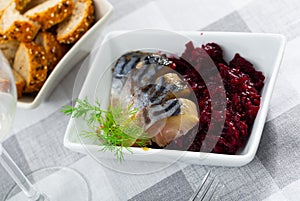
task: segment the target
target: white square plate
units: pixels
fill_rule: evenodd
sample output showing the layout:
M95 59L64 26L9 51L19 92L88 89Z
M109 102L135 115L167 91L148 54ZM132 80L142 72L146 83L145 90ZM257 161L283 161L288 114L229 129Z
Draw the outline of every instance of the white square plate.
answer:
M141 32L113 32L107 35L104 41L92 61L90 70L81 90L80 94L78 98L83 99L87 96L91 102L96 99L101 100L103 108L107 106L109 101L110 89L112 77L112 73L109 69L114 61L123 54L129 51L147 48L157 48L181 55L185 48L184 45L191 39L196 47L209 42L214 42L220 45L223 49L224 57L226 61L230 61L236 53L238 53L253 63L256 69L262 71L266 78L264 87L262 91L261 106L253 126L252 131L246 146L235 155L170 150L152 149L145 151L140 148L132 148L132 153L125 154L125 160L135 160L163 162L178 160L195 164L223 166L241 166L250 162L255 156L261 137L272 93L282 58L285 46L285 39L282 35L272 34L248 33L212 32L177 32L186 37L182 41L175 39L173 34L156 30L145 30ZM90 153L100 158L115 158L112 152L99 152L100 148L92 142L87 140L83 140L77 136L81 131L87 129L82 120L71 119L65 134L64 145L68 148L75 151L85 153Z
M101 34L101 29L102 27L108 19L112 12L113 8L111 4L106 0L93 0L95 8L96 23L80 38L60 61L52 72L47 79L43 86L37 94L38 95L25 95L19 99L18 98L17 107L25 109L32 109L37 107L53 90L56 86L69 71L91 51L93 44Z

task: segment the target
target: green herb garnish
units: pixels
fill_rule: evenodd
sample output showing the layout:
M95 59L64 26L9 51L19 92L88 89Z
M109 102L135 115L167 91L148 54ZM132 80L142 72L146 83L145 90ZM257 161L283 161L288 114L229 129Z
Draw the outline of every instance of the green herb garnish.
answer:
M95 105L90 104L87 98L83 100L76 100L76 107L68 106L64 106L61 112L74 118L81 118L85 120L87 124L91 129L91 131L82 131L81 136L92 139L101 141L101 151L109 151L114 152L114 154L119 161L122 161L124 158L123 150L125 149L131 152L130 146L134 144L140 147L146 147L151 140L137 123L137 120L135 116L137 114L138 110L130 105L126 108L121 107L121 103L113 107L111 105L107 111L102 109L99 101L96 101Z

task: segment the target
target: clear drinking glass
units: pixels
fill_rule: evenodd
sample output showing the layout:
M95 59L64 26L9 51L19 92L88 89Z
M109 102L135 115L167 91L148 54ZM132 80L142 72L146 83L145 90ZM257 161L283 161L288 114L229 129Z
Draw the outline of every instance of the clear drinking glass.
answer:
M34 178L36 182L33 184L22 172L2 146L1 144L8 135L12 124L16 108L17 98L15 82L12 73L11 67L0 51L0 163L15 182L17 185L11 189L5 199L6 200L26 200L26 198L31 201L60 201L62 200L83 201L91 199L88 186L84 178L76 171L70 168L62 167L58 167L42 169L31 174L29 178ZM17 193L20 191L21 189L21 193Z

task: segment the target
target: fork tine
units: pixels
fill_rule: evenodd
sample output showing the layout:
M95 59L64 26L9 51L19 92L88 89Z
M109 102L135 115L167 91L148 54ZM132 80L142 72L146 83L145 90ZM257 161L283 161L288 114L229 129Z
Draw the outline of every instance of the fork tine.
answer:
M213 187L212 192L209 197L208 200L209 201L211 201L215 193L217 188L219 185L219 180L216 185Z
M200 201L203 201L204 197L205 198L208 191L212 185L216 177L215 175L213 178L208 184L205 188L203 193L202 193L200 197Z
M208 178L211 173L211 170L209 170L206 174L201 183L201 184L196 190L190 198L189 201L195 201L195 199L200 191L201 191Z

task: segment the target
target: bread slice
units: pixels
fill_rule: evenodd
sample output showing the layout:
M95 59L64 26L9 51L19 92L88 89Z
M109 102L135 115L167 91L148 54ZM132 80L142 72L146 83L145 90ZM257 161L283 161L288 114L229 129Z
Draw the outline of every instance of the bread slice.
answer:
M69 44L75 43L91 26L94 21L94 8L92 0L76 0L75 3L73 11L71 16L64 21L58 25L57 32L57 38L59 42Z
M1 50L3 54L6 58L11 66L12 66L14 60L15 54L19 45L19 41L15 40L10 40L0 35L0 50Z
M23 11L26 7L32 0L15 0L16 5L16 9L20 11Z
M29 42L31 43L20 43L20 45L16 53L13 68L14 69L24 78L25 82L25 87L24 92L26 93L37 92L42 86L46 79L47 75L47 63L44 50L41 46L38 45L33 42Z
M24 13L25 16L32 20L37 22L41 25L43 30L45 30L61 22L65 19L70 15L71 15L73 8L73 0L49 0L51 1L46 1L41 4L40 4Z
M22 94L25 86L25 82L23 78L18 72L13 69L13 74L16 86L17 92L17 97L20 98L22 97Z
M22 11L24 12L22 13L24 13L30 9L31 9L36 6L40 4L46 2L44 1L49 1L47 0L31 0Z
M23 11L26 6L32 1L34 0L0 0L0 15L2 14L1 11L4 11L7 6L12 2L15 2L16 6L16 9L20 11Z
M56 65L64 55L67 52L68 48L66 45L62 44L59 43L56 38L52 33L48 32L40 32L37 36L35 41L37 44L42 46L45 50L45 52L47 56L47 60L48 64L47 63L48 69L48 71L52 71Z
M16 10L16 6L15 2L11 2L9 6L4 11L0 20L0 34L1 34L6 37L12 39L16 39L20 41L21 42L29 42L33 40L37 33L40 28L40 25L23 16Z

